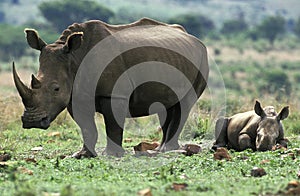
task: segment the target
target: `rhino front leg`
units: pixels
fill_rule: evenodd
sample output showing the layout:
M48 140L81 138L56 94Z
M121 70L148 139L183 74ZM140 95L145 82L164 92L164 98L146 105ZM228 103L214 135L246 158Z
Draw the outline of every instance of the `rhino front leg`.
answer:
M96 157L97 155L96 151L95 150L95 146L97 141L98 135L96 126L94 120L94 112L93 114L84 112L76 114L74 118L72 107L71 103L67 108L72 117L79 126L81 129L83 140L83 146L81 150L73 154L72 157L75 158L79 159L83 157L89 158L92 157Z
M254 145L251 141L251 137L248 134L244 133L240 135L239 136L238 141L239 149L237 150L241 151L245 150L249 148L253 149L254 151L255 149Z
M123 133L124 125L127 109L126 100L122 99L111 99L105 98L101 100L101 110L104 117L105 126L106 126L107 141L107 145L104 154L118 157L123 156L125 151L122 147Z
M227 131L228 123L228 118L222 117L221 117L216 121L215 132L215 136L216 140L213 145L212 148L214 150L215 150L220 147L226 147L228 143Z

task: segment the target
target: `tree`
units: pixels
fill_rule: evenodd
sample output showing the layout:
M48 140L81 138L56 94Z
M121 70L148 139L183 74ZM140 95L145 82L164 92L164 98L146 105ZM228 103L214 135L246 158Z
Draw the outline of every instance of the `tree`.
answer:
M226 35L231 35L246 31L248 28L248 27L247 23L243 20L228 20L230 21L225 21L223 24L222 28L221 29L221 33L225 34Z
M24 33L23 32L24 28L22 27L17 27L5 24L0 24L0 58L4 61L9 61L11 57L17 58L20 57L25 54L26 47L28 46L24 37Z
M183 25L186 30L190 33L197 37L203 38L205 36L215 28L213 21L204 16L200 15L190 14L183 14L185 15L181 15L174 18L172 18L167 22L171 23L175 23Z
M107 8L100 5L93 1L85 1L63 0L63 1L59 0L55 1L44 2L38 6L42 14L56 29L59 32L63 31L69 25L75 22L83 22L87 20L95 19L99 19L106 22L115 14Z
M272 94L279 100L285 97L290 97L292 90L292 84L289 79L289 77L285 72L285 71L277 69L274 69L270 70L266 70L261 73L260 77L263 81L260 82L258 86L259 91L267 93Z
M266 18L265 18L260 25L257 26L257 31L260 35L262 37L268 39L271 45L273 45L274 41L277 37L279 35L285 32L285 19L281 16L270 16Z
M299 37L297 38L300 38L300 17L299 17L295 25L294 30L295 34Z

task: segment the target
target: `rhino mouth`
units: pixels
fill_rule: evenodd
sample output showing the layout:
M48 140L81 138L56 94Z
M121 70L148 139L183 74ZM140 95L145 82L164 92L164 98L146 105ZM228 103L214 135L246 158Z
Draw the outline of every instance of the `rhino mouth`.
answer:
M49 117L44 117L39 120L29 120L24 116L22 116L21 119L22 120L23 128L27 129L34 128L47 129L50 125L51 121Z

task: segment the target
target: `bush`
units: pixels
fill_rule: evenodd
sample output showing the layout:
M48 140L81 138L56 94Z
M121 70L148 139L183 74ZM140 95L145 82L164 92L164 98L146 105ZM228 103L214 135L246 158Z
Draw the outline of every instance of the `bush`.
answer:
M248 28L248 27L247 23L243 20L228 20L230 21L225 21L222 27L221 32L222 34L227 35L235 35L235 34L243 32L247 30Z
M273 45L274 41L278 36L280 34L281 34L285 32L285 19L281 16L270 16L266 18L265 18L260 25L259 24L256 28L257 33L262 37L266 39L270 42L271 45Z
M24 27L17 27L5 24L0 24L0 59L4 61L9 61L13 59L11 58L18 58L24 55L27 44L24 35Z
M296 23L294 28L294 32L300 40L300 15Z
M206 17L201 15L191 14L183 14L185 15L181 15L174 18L172 18L167 22L171 23L175 23L180 24L190 33L197 37L203 38L204 37L214 30L215 27L213 21Z
M280 99L287 96L289 97L291 95L292 85L287 74L282 70L264 70L259 77L263 79L263 81L261 82L259 82L259 88L260 92L263 92L275 95L277 99L281 100Z
M105 22L107 22L114 14L112 11L105 7L104 7L93 1L80 1L66 0L62 1L57 1L43 2L39 7L42 14L57 30L59 32L63 31L65 28L75 22L83 22L87 20L94 19L99 19Z

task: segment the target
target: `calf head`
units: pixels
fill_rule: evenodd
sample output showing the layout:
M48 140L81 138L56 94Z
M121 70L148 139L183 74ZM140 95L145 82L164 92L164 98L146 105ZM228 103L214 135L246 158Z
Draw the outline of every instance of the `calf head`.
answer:
M14 63L13 64L13 76L15 84L23 103L26 108L22 117L23 128L40 128L47 129L50 125L50 124L62 110L66 107L70 100L72 88L72 80L70 72L72 62L70 53L80 47L81 41L82 33L74 33L69 36L64 44L47 44L41 39L36 31L31 29L25 29L26 36L28 44L33 48L41 52L39 59L40 65L37 77L32 74L31 86L27 87L20 79L16 71Z
M273 107L267 107L263 109L258 101L257 100L254 108L255 112L255 113L261 117L261 119L258 125L257 131L256 144L256 148L258 151L262 151L271 150L274 145L276 145L276 142L281 133L282 135L283 133L283 129L280 121L288 117L289 113L289 107L287 106L282 109L277 116L276 112L273 108L272 110Z

